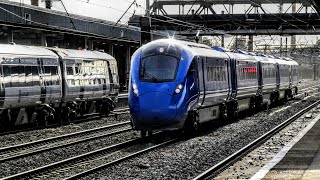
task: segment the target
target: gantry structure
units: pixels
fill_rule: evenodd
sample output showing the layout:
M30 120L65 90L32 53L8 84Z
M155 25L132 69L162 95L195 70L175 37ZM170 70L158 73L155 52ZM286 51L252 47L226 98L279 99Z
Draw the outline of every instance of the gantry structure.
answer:
M320 0L155 0L150 8L146 16L150 17L151 27L152 30L167 30L177 31L177 34L189 36L194 36L201 31L200 35L216 35L220 34L243 35L293 35L306 34L311 35L320 34ZM271 13L263 8L265 5L276 5L279 9L277 13ZM248 8L244 13L240 13L234 10L234 6L246 4ZM140 23L140 16L133 16L129 23L138 27ZM217 12L214 7L219 5L223 8L221 12ZM288 4L290 8L284 9L284 5L288 8ZM174 13L171 12L174 8Z

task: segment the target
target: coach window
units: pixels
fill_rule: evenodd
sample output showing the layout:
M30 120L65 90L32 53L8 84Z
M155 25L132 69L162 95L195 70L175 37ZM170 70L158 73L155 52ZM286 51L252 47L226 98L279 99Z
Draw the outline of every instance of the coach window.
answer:
M19 77L18 75L19 79L19 86L22 87L26 86L26 80L25 71L25 67L24 66L20 66L18 67L19 73Z
M36 66L31 66L32 77L33 81L33 85L36 86L40 86L39 79L40 78L39 75L38 67Z
M32 77L32 75L31 66L26 66L25 69L26 83L27 86L33 86Z
M54 85L59 85L60 84L59 81L58 70L57 66L51 66L50 70L51 70L52 81Z
M52 81L51 70L50 66L46 66L44 67L45 71L45 80L46 86L51 86L52 85Z
M19 66L12 66L11 69L12 83L12 87L18 87L19 85Z
M11 76L10 67L8 66L3 66L3 70L4 80L5 87L11 87Z
M66 67L67 75L73 75L74 74L73 71L73 67Z

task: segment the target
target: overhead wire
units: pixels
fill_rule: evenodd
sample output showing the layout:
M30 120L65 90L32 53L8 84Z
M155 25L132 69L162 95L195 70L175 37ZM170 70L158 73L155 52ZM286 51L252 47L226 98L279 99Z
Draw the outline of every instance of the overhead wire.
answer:
M145 16L147 17L154 20L171 24L180 25L186 27L193 28L195 27L204 30L214 31L218 33L216 34L223 34L223 32L211 28L207 28L198 24L196 24L180 20L164 15L159 14L158 16L164 17L173 21L169 21L160 19L150 16ZM107 8L113 9L119 11L123 12L125 11L115 8L114 8L110 6L106 6L99 4L88 2L87 2L83 0L78 0L85 3L94 5ZM137 1L136 3L139 5L136 7L141 8L145 11L149 11L149 15L150 14L153 13L150 11L152 11L151 9L149 10L144 6L140 5ZM127 12L131 14L133 13L129 12ZM171 22L174 21L176 22ZM129 0L128 2L130 2Z
M59 28L59 30L63 29L64 30L70 30L69 28L65 27L56 26L50 25L43 23L32 20L27 19L15 13L0 6L0 9L19 18L25 21L31 22L35 24L36 24L53 28ZM167 37L168 36L163 34L151 32L146 31L142 31L136 28L130 27L121 27L121 28L130 30L138 32L150 33L151 34L158 35L163 37ZM100 24L106 25L111 27L115 24L110 22L110 23L98 21L94 21L92 20L86 19L87 22L99 23ZM74 29L72 30L76 32L81 32L81 31ZM90 34L89 32L88 34ZM71 16L70 17L71 19Z
M71 17L70 16L70 15L67 10L63 2L63 0L60 0L61 3L64 9L70 20L70 23L74 26L72 27L76 30L75 24L74 23Z

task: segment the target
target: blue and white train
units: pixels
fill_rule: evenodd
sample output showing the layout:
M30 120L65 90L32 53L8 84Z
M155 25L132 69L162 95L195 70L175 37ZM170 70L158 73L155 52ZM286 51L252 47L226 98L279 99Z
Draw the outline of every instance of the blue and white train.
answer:
M229 52L221 48L211 48L205 45L171 39L164 39L151 42L138 49L134 54L131 61L129 100L129 105L133 129L140 130L143 136L148 132L155 130L170 130L183 129L195 131L200 123L220 118L223 119L233 119L237 118L238 112L250 109L254 110L258 110L264 105L269 105L285 99L293 97L297 93L298 75L297 71L298 63L292 60L276 58L270 56L260 55L250 55L242 53Z

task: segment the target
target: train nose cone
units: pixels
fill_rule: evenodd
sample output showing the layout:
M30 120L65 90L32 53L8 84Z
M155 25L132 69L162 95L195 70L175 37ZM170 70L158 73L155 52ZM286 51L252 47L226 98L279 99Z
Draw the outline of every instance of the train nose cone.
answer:
M176 114L176 104L172 104L170 103L172 98L172 96L165 93L153 92L155 93L148 93L140 96L140 110L138 115L137 113L137 120L139 124L149 125L152 127L163 126L167 126L177 123L173 120L175 120Z

